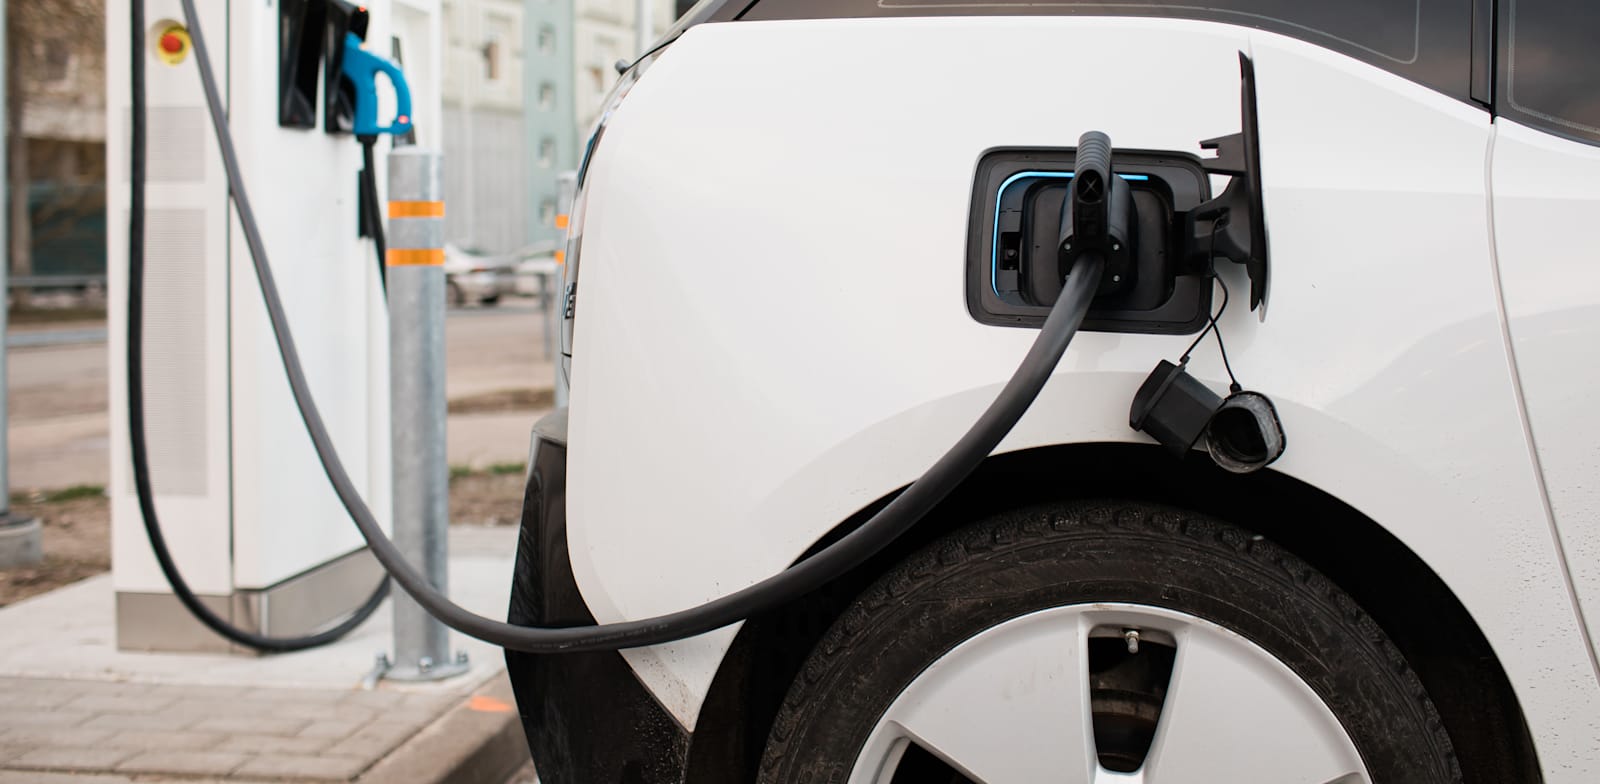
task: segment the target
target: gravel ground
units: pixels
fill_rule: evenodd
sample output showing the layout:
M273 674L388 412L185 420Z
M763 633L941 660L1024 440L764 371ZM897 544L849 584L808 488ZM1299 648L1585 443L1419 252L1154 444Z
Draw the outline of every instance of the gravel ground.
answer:
M87 488L81 496L58 500L40 500L13 499L12 510L16 514L40 518L43 527L42 542L45 558L39 565L0 570L0 606L109 570L110 565L109 501L103 494Z

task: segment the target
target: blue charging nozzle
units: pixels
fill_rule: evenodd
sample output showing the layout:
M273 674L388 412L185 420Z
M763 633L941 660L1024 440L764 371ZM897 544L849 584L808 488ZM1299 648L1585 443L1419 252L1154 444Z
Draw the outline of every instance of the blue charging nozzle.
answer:
M354 33L347 33L341 67L342 74L349 79L355 88L355 105L353 133L358 136L374 136L381 133L401 135L412 130L411 94L403 70L393 61L362 49L362 40ZM377 115L377 77L384 74L394 88L397 99L397 109L393 122L380 126Z

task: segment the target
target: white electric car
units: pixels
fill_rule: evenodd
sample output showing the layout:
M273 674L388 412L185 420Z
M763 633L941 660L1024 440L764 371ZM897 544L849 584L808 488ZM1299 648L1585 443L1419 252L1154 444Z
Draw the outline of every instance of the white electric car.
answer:
M775 574L848 533L918 476L970 427L1017 367L1063 282L1063 204L1081 135L1104 132L1137 214L1138 247L1100 297L1044 390L991 457L913 530L842 580L744 623L675 643L614 653L507 655L528 737L543 783L674 782L1305 784L1600 782L1600 684L1589 611L1600 602L1600 241L1600 7L1586 0L1209 0L1202 2L915 0L706 0L624 75L587 150L569 236L565 336L571 404L535 427L510 620L531 626L576 625L650 617L701 604ZM1215 432L1196 440L1129 426L1134 399L1160 361L1176 362L1183 389L1229 395L1231 375L1274 407L1282 458L1220 468Z

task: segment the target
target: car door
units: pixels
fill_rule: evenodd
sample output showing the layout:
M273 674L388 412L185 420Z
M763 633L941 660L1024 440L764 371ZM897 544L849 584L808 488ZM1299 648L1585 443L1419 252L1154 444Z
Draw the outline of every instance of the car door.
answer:
M1555 522L1582 613L1593 623L1600 611L1600 414L1592 399L1600 381L1600 241L1594 226L1600 218L1600 50L1593 45L1600 32L1600 7L1587 0L1504 0L1500 10L1497 107L1490 178L1496 251L1505 311L1533 452L1542 471L1549 512Z

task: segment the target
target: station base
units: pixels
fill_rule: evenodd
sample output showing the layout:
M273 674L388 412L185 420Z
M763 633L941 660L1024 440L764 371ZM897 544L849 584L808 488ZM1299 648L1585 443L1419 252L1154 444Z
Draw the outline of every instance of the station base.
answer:
M365 548L348 554L263 589L239 590L229 595L200 595L201 601L235 625L253 632L279 636L297 636L314 632L347 615L363 604L384 576L382 568ZM116 634L118 650L165 652L227 652L251 654L255 652L232 644L202 626L171 593L116 592Z

